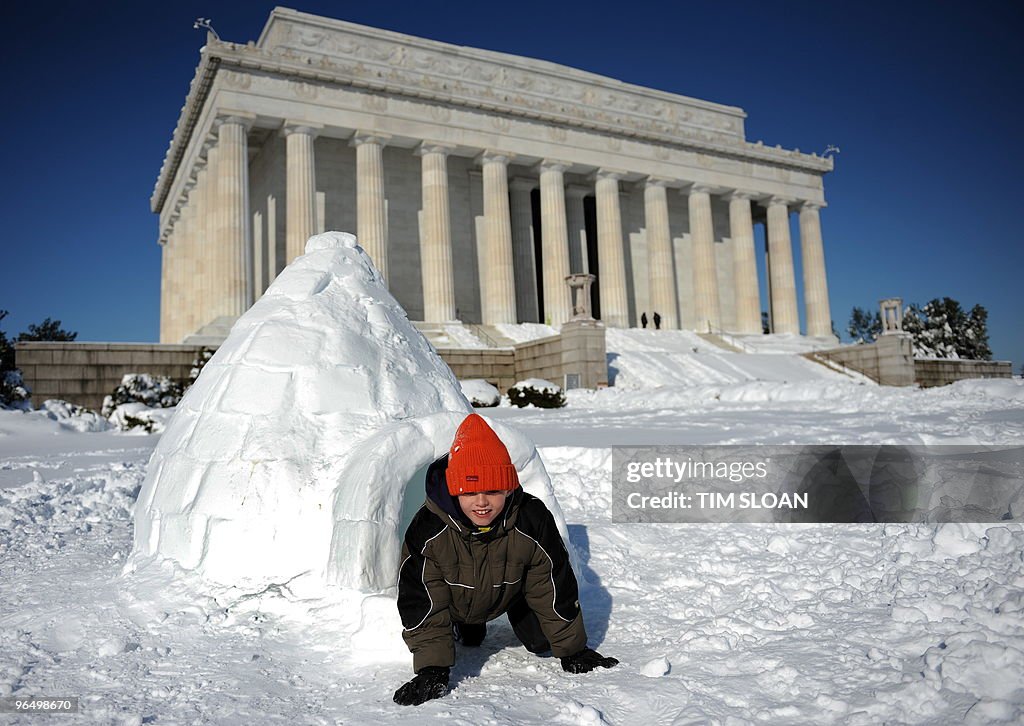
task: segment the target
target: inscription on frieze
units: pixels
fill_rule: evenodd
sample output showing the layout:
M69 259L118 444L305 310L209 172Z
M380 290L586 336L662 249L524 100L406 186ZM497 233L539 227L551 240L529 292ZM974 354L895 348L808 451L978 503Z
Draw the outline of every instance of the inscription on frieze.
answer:
M639 90L605 88L603 79L576 79L571 74L590 75L580 71L568 70L568 78L557 74L560 70L543 62L459 57L457 50L422 48L418 39L410 38L407 43L388 37L366 37L359 28L323 28L298 20L277 18L261 49L265 52L318 66L339 76L382 80L395 87L421 93L425 90L449 95L453 103L484 103L498 110L539 114L572 123L584 120L620 131L691 139L704 142L734 144L743 142L740 120L725 110L720 113L688 104L684 98L677 101L654 98ZM536 64L534 68L522 68L521 64Z

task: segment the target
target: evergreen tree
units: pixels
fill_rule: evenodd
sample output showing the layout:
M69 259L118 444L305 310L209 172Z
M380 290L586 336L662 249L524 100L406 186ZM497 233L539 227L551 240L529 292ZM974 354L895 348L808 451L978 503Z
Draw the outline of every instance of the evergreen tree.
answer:
M74 341L77 336L77 332L67 331L61 328L61 320L52 320L48 316L40 325L30 324L27 332L20 333L17 341Z
M858 307L853 307L848 328L848 332L855 343L873 343L882 332L882 324L880 314L876 312L872 314Z
M987 309L976 303L968 314L968 320L965 345L961 357L976 360L992 360L992 354L988 340L987 323Z
M919 305L915 303L910 303L904 310L903 314L902 327L904 332L909 334L913 337L915 349L916 349L924 329L925 323L925 316Z
M15 362L13 345L4 332L0 329L0 374L6 371L14 369ZM0 310L0 322L8 315L8 311L4 310Z
M960 358L958 348L966 323L966 317L959 303L948 297L940 299L936 298L925 305L923 309L925 321L922 337L923 347L928 357L951 359Z
M904 313L903 330L913 336L914 356L931 358L987 360L991 359L987 328L987 311L982 305L976 305L966 314L958 301L948 297L933 299L922 308L915 304L909 305Z

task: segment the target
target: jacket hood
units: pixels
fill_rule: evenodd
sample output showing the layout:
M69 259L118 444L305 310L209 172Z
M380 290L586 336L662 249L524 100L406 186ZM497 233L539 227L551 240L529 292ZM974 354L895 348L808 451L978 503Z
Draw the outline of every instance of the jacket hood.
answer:
M450 454L445 454L431 464L428 468L425 479L426 507L446 523L454 525L455 530L466 537L473 536L483 539L488 539L503 534L514 527L522 496L523 489L519 485L506 500L505 505L487 532L481 533L462 511L456 499L449 493L446 474Z

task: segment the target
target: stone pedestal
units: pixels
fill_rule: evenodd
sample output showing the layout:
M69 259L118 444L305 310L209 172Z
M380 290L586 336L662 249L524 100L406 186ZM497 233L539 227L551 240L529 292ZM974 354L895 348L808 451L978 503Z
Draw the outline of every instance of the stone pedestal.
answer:
M896 297L880 300L880 317L882 324L882 335L889 335L903 333L902 325L903 319L902 302L901 298Z
M594 274L584 273L575 273L566 277L565 280L569 287L573 304L571 321L584 321L593 320L591 305L591 286L596 278Z
M561 329L562 357L562 368L567 381L575 374L579 376L578 381L580 387L593 389L607 386L608 382L605 326L600 321L592 320L574 320L566 322Z

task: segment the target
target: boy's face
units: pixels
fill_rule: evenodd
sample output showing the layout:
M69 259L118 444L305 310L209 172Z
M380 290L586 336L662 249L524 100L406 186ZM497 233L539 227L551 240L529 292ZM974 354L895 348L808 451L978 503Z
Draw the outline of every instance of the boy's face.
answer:
M488 526L496 518L503 508L505 500L511 492L507 490L497 490L462 494L458 496L458 501L462 511L474 525L481 527Z

